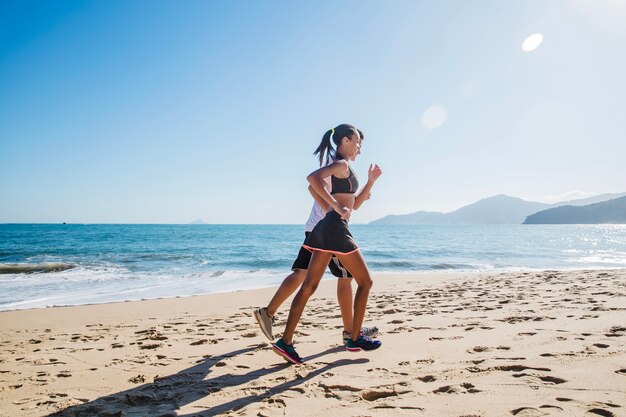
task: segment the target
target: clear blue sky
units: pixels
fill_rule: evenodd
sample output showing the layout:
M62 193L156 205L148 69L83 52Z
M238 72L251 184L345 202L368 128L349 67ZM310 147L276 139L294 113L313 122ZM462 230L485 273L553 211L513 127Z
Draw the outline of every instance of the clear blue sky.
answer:
M448 211L500 192L530 200L547 202L602 193L626 191L626 2L621 0L489 1L317 1L313 2L193 1L0 1L0 222L186 223L199 218L211 223L304 223L311 205L304 177L317 166L312 154L325 130L344 121L355 124L367 134L362 154L354 167L364 183L369 162L378 162L385 172L373 190L373 197L352 218L362 223L387 215L425 210ZM424 113L435 104L444 107L446 118L439 128L429 128ZM532 33L542 33L544 42L534 51L524 52L520 45Z

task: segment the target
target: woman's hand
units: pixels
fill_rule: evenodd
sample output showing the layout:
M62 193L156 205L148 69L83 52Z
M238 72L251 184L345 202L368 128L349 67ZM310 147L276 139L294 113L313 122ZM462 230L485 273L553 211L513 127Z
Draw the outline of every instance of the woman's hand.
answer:
M350 208L336 204L338 205L334 206L333 205L333 210L340 214L341 218L344 220L348 221L350 217L350 215L352 211Z
M376 163L373 167L371 163L368 172L368 181L372 182L372 183L376 181L382 174L382 170Z

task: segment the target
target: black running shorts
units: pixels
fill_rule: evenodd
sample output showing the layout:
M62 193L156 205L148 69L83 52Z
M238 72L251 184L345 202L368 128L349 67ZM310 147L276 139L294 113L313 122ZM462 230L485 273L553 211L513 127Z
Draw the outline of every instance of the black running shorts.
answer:
M312 256L312 252L308 250L303 247L301 247L297 257L292 266L292 271L299 270L307 270ZM331 272L335 277L340 278L353 278L349 271L345 268L334 255L328 265ZM305 232L305 242L309 235L311 232Z

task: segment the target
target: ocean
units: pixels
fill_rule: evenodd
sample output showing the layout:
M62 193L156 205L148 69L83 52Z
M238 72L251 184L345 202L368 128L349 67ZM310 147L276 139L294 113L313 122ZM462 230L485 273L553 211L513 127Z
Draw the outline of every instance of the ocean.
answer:
M87 304L217 293L278 285L287 274L304 238L303 225L160 225L0 224L0 310ZM506 271L560 269L626 268L626 225L356 225L350 228L374 274L419 272ZM324 279L333 279L328 273Z

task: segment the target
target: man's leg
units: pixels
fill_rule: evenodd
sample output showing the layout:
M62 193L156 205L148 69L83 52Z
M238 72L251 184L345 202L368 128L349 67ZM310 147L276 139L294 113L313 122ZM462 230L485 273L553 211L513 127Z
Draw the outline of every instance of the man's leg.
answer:
M353 305L352 278L338 278L337 283L337 297L340 308L344 329L348 334L352 334L353 310Z
M267 307L267 314L271 317L273 317L282 304L301 286L306 276L307 270L305 269L299 269L294 271L284 279L273 297Z

